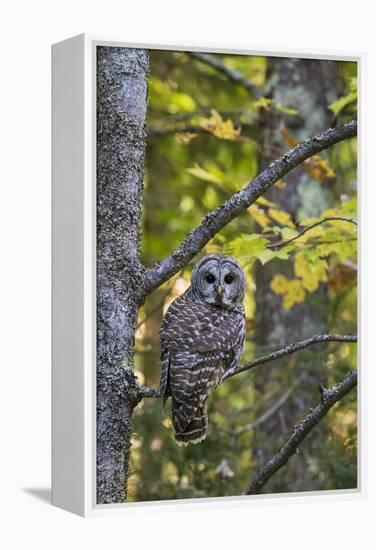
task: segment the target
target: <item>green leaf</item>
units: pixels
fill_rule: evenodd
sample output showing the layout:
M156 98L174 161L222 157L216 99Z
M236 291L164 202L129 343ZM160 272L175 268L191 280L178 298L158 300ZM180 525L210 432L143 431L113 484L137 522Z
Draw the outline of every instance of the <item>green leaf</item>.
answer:
M264 266L267 262L268 262L274 259L275 255L273 251L269 249L265 249L258 254L258 258Z
M264 97L260 97L260 98L252 103L252 109L256 111L260 110L261 109L270 110L270 105L274 103L274 100L269 98Z
M220 178L212 172L209 171L203 168L196 163L193 168L188 168L187 167L186 172L201 180L213 183L222 183Z
M290 246L283 247L282 249L274 251L266 247L269 241L264 237L258 234L242 234L228 243L224 247L225 252L230 254L242 260L243 265L247 265L256 259L258 259L264 265L268 262L276 258L287 260L292 247Z
M347 201L343 202L338 209L339 215L343 214L347 216L348 218L349 216L353 219L356 219L357 213L357 197L355 196Z
M263 196L260 196L256 201L256 203L262 206L274 207L276 206L275 203L272 202L268 200Z
M282 239L287 240L294 237L298 235L299 233L298 231L289 227L283 227L281 230Z
M289 258L289 252L293 249L293 245L287 245L289 246L285 246L279 250L273 251L273 255L275 259L276 258L284 260L288 260Z
M280 259L285 260L289 259L289 252L292 248L284 247L280 249L275 251L274 251L270 249L266 249L260 252L257 257L261 262L264 265L268 262L272 260L277 258Z
M338 115L344 108L357 100L357 93L358 92L354 91L340 98L334 102L329 105L328 108L333 112L335 116L339 116Z
M290 108L286 107L280 103L276 102L275 105L276 110L285 114L292 115L298 115L299 113L299 111L293 108Z
M171 113L176 113L181 111L186 112L193 112L197 108L195 100L189 95L177 90L177 84L174 82L163 81L159 78L155 77L151 77L148 84L149 96L149 102L155 107L166 110Z
M225 252L233 255L238 257L242 257L250 259L259 257L259 254L265 251L268 240L260 235L256 234L251 235L247 234L241 234L240 236L234 239L225 245Z
M270 208L268 213L270 217L282 225L287 226L294 228L294 225L291 219L291 215L289 213L282 210L277 209L273 208Z

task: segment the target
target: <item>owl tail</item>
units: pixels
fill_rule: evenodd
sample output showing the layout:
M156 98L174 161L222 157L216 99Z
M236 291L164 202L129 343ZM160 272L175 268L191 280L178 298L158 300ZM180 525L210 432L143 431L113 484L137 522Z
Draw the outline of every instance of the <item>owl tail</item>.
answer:
M176 441L179 446L186 446L189 444L196 444L204 440L206 436L208 421L206 405L204 404L196 410L194 415L187 423L186 408L184 405L173 401L172 408L172 417Z

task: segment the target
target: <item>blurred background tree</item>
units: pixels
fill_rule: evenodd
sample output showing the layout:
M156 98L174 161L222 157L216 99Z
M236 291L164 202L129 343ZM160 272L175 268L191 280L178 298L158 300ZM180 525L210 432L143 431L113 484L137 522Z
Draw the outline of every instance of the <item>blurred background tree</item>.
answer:
M306 137L354 117L356 107L357 64L349 62L225 55L205 55L151 50L142 251L144 265L151 266L170 253L209 210L219 205L281 154ZM357 147L355 138L338 144L305 162L214 237L203 250L203 255L213 251L232 254L244 265L247 282L246 300L247 336L243 357L245 361L316 333L356 334L357 311L356 214ZM138 501L241 494L251 478L283 443L293 427L319 399L318 382L331 385L342 380L347 372L356 366L356 345L335 342L306 349L291 357L238 375L222 384L209 399L209 434L202 444L179 449L173 438L168 406L164 412L159 400L143 400L134 412L129 499ZM270 480L263 492L282 492L353 488L357 485L356 396L354 392L330 412L287 465ZM157 387L160 374L158 330L164 313L173 299L186 290L195 260L151 295L140 312L136 337L136 373L142 383Z

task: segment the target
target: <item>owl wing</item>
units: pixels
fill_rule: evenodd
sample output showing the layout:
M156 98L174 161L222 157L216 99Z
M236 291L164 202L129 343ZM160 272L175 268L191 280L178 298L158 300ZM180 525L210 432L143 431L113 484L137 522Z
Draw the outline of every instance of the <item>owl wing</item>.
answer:
M202 407L209 395L213 391L220 381L224 372L229 364L231 364L234 356L233 351L223 352L212 351L195 353L174 351L171 355L169 378L170 391L174 402L175 420L178 425L179 431L183 432L187 427L195 416L197 411Z

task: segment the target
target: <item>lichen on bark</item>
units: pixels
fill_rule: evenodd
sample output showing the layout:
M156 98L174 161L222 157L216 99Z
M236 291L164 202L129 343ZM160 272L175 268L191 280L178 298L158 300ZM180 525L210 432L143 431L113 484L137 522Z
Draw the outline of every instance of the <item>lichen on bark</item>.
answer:
M142 49L111 47L97 47L97 54L97 504L124 502L126 498L132 412L137 400L136 382L132 371L133 363L134 330L138 312L139 292L142 287L144 270L140 262L140 218L141 214L144 170L145 126L147 95L148 52Z

